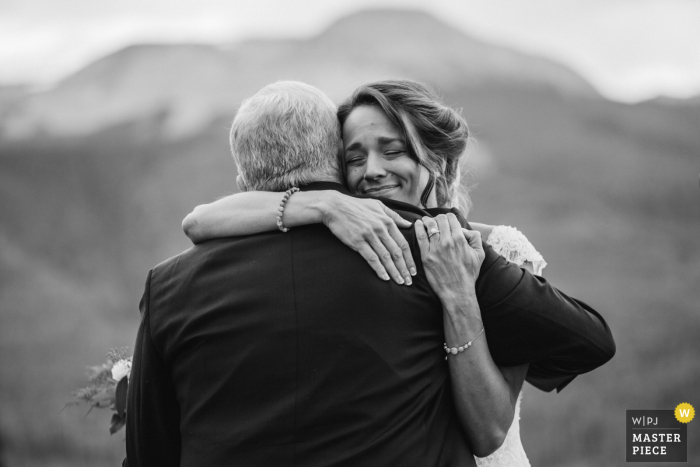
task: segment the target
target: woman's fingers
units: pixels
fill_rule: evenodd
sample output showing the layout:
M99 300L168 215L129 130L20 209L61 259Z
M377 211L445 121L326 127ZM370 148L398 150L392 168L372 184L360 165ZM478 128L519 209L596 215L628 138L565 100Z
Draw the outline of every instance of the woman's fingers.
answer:
M472 249L476 250L477 254L481 255L485 254L483 247L481 234L479 231L475 230L461 229L465 238Z
M422 217L422 223L425 227L427 234L428 241L430 246L435 245L440 241L440 231L437 223L435 219L427 216ZM430 248L427 249L430 250Z
M426 257L430 250L430 246L428 236L428 231L427 227L422 220L417 220L415 224L415 231L417 240L421 254L422 259L425 260Z
M475 281L479 276L482 263L485 258L485 253L481 239L481 234L479 231L473 230L462 229L462 232L472 250L476 255L474 259L472 274Z
M411 285L411 276L416 274L416 267L408 243L399 230L393 215L399 216L386 208L385 213L391 218L392 222L386 223L386 232L377 229L370 235L365 237L357 251L362 255L378 276L384 280L392 279L399 284ZM439 243L441 248L455 242L462 241L461 236L467 241L470 247L476 251L478 257L483 260L484 252L480 232L467 230L462 228L456 216L450 213L446 215L440 215L435 218L424 217L416 222L414 227L418 244L422 258L425 262L430 252L438 247ZM408 223L401 218L401 224Z
M394 281L401 285L405 283L404 279L397 268L394 262L394 256L384 245L378 237L370 237L368 240L369 245L378 257L385 270ZM400 248L396 246L399 252L401 252ZM392 243L393 239L389 238ZM398 255L402 258L401 254Z
M398 270L405 281L407 285L411 285L412 281L411 276L416 275L416 270L415 263L413 259L409 244L396 225L389 225L389 231L390 238L383 241L384 245L392 254L395 265Z
M385 211L395 223L388 226L388 232L398 249L393 249L393 244L388 244L384 241L385 246L391 251L393 251L395 263L397 268L406 281L409 286L412 282L411 277L416 275L416 268L414 259L413 259L409 244L398 228L398 227L411 226L410 222L400 217L397 213L382 205Z
M390 259L398 272L399 278L403 278L403 281L398 281L396 277L390 273L395 280L400 284L406 283L407 285L411 285L412 281L410 272L404 258L406 254L412 259L409 245L394 223L388 227L388 233L379 235L379 239L391 256Z
M357 249L358 253L365 259L370 266L377 274L379 278L386 281L390 280L389 276L381 262L378 255L374 251L369 244L363 242Z
M403 228L407 228L411 227L411 222L403 218L399 214L387 207L383 204L380 205L384 211L395 223L398 227Z
M450 227L452 236L454 241L460 241L465 238L462 232L462 227L457 218L454 214L450 213L446 216Z
M416 267L408 243L400 231L398 227L410 227L411 223L389 209L377 200L358 199L342 196L336 206L329 214L328 218L324 222L335 236L344 243L360 253L381 278L387 280L392 277L398 284L412 283L411 275L415 275Z
M440 213L435 219L437 223L438 228L440 232L440 242L446 246L453 242L452 241L451 230L449 222L446 215Z

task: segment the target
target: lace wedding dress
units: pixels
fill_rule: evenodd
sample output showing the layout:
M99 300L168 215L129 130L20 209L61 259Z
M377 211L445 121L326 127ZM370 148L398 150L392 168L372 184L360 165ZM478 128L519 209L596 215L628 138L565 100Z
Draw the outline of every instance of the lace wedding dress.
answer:
M521 266L527 261L531 263L535 274L539 276L546 265L546 263L541 255L520 231L510 226L495 226L486 241L494 248L494 250L509 261ZM477 467L531 467L526 455L520 439L520 425L519 427L521 401L523 396L523 391L521 390L516 403L513 422L501 447L492 454L484 458L475 457Z

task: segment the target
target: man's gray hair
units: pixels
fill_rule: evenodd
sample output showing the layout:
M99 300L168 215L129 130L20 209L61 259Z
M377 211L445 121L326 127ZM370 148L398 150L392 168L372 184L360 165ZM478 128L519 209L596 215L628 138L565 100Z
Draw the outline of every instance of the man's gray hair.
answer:
M281 81L267 86L243 102L234 120L230 133L231 151L247 190L272 191L284 191L291 187L318 181L340 181L341 175L338 158L341 148L341 132L336 113L336 107L328 97L316 88L304 83L292 81Z

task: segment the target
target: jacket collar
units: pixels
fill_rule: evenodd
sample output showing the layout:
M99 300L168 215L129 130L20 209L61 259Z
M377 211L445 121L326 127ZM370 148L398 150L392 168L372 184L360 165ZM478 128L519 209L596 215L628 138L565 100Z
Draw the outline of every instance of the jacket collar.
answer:
M427 216L434 217L441 214L453 213L458 219L462 225L467 225L466 220L457 208L431 208L423 209L411 204L386 198L374 198L364 195L357 195L351 194L345 186L339 183L322 181L323 182L314 182L304 185L299 185L300 191L310 191L333 190L355 198L372 199L377 199L393 210L409 212L422 216Z

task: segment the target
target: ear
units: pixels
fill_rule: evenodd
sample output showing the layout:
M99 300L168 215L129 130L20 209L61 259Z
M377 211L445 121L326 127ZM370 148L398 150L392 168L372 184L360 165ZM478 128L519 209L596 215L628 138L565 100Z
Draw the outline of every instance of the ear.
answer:
M246 183L242 176L239 173L236 178L236 182L238 187L241 192L245 192L249 190Z

